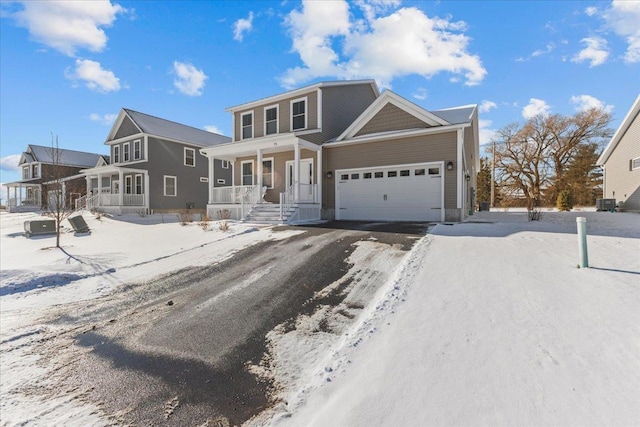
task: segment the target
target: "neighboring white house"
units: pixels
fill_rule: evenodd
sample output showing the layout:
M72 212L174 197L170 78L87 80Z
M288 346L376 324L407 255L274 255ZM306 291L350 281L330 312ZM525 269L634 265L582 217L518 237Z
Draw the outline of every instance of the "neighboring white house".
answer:
M597 162L597 164L603 168L604 198L615 199L620 210L633 211L640 211L640 95L639 95Z

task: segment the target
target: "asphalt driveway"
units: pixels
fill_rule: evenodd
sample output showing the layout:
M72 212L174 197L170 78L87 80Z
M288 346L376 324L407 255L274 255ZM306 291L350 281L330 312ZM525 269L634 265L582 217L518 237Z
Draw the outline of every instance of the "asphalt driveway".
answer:
M202 425L206 423L239 425L271 405L271 383L247 371L247 364L259 361L265 352L265 335L277 326L295 319L300 313L311 313L320 305L336 305L347 297L344 285L318 297L317 292L338 281L348 285L353 267L347 260L359 241L373 241L388 246L384 256L395 258L403 256L428 229L428 223L375 223L335 222L308 227L295 227L304 232L284 240L259 243L236 254L230 259L211 266L186 268L141 284L127 286L109 299L71 310L56 320L61 325L75 325L67 335L70 350L68 360L60 372L61 388L86 389L85 400L99 405L115 424L152 425ZM387 278L383 275L371 274L367 287L380 287ZM357 266L358 272L376 268L365 260Z

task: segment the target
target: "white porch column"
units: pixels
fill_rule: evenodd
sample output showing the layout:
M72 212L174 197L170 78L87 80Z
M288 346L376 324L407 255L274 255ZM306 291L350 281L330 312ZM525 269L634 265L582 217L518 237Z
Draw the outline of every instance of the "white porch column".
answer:
M144 189L144 198L145 206L148 212L150 213L150 199L149 201L150 195L149 189L150 187L149 176L148 171L145 170L144 179L144 183L145 188Z
M299 143L297 140L294 144L294 201L296 204L299 200L299 194L300 172L300 148Z
M261 194L263 185L263 168L262 153L262 149L258 149L257 152L257 182L259 194ZM258 201L258 203L262 201L261 197Z
M98 191L97 202L97 206L102 206L102 176L99 172L98 175Z
M208 204L212 204L214 196L215 176L215 160L213 156L208 157L208 169L209 175L208 179L209 181L208 190L209 188L208 195Z
M90 188L91 184L91 179L89 175L88 174L85 178L86 182L86 195L89 195L91 190Z
M322 148L320 145L320 149L316 152L316 170L317 176L316 183L317 191L316 200L313 201L317 203L322 203L322 191L323 175L322 152Z
M125 189L124 182L124 175L122 169L119 169L119 182L118 187L119 191L118 196L118 205L123 207L124 203L124 193ZM113 184L112 187L113 189Z

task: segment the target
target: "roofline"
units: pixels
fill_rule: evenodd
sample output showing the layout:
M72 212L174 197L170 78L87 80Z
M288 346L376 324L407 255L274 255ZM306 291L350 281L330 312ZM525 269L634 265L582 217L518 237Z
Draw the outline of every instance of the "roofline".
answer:
M330 81L321 82L295 89L275 95L266 97L253 101L226 108L225 111L234 113L233 112L252 108L259 105L269 102L274 102L298 96L304 93L326 87L344 86L349 85L366 84L370 84L377 98L381 94L374 79L365 79L363 80L352 80Z
M112 140L105 141L104 144L109 146L137 139L137 138L150 137L159 139L170 142L188 145L191 145L203 148L229 143L233 142L230 137L218 134L214 135L219 135L229 139L229 141L225 141L213 144L205 145L191 141L184 141L177 139L153 134L151 133L141 132L139 133L130 135L116 139Z
M428 128L418 128L406 130L391 131L365 135L343 140L338 140L321 144L323 148L330 148L376 141L381 140L396 139L417 136L450 132L466 128L471 126L470 122L461 124L456 124L441 126L435 126Z
M611 140L598 159L595 165L603 166L617 146L622 137L626 132L637 115L640 111L640 93L634 103L623 120L620 126L616 131Z

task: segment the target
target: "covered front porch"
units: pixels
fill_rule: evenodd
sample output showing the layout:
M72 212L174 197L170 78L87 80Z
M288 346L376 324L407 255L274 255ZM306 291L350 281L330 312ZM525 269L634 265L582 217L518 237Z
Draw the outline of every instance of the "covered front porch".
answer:
M42 191L41 184L37 183L14 182L12 183L3 184L7 189L7 208L8 212L28 212L40 210L42 206Z
M146 170L118 167L109 165L80 171L86 176L87 194L76 201L76 210L84 209L101 211L114 214L137 213L141 211L149 212L149 176Z
M263 138L208 147L200 151L209 159L209 198L207 208L208 216L213 219L227 218L250 221L282 223L307 221L320 219L322 184L322 147L296 137L292 133ZM213 187L215 173L214 164L215 159L225 160L232 169L232 185L227 187Z

